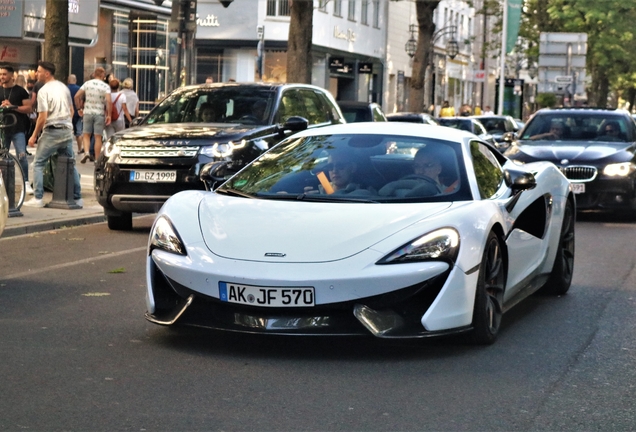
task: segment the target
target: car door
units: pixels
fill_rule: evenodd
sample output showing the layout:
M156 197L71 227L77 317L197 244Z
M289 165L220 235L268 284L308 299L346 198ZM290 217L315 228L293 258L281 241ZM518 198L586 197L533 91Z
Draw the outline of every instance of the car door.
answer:
M536 201L539 208L544 197L537 197L533 191L524 191L516 204L511 211L506 210L506 205L511 201L510 189L506 186L504 170L499 162L499 157L487 146L474 140L471 144L471 154L478 188L482 199L496 201L502 212L507 213L510 224L514 227L517 219L526 215L530 204ZM521 283L537 269L542 262L542 258L545 253L545 245L542 239L522 229L512 229L505 240L508 254L508 270L505 296L504 301L515 295L518 291Z

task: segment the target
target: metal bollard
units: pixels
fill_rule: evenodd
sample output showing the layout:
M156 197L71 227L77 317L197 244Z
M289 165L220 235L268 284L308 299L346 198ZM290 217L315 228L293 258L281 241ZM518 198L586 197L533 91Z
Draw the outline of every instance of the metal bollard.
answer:
M8 217L18 217L23 216L23 213L15 207L15 163L13 159L9 157L4 158L0 158L0 170L2 174L9 203L9 208Z
M74 172L75 160L66 156L58 156L55 172L55 177L53 195L52 201L47 204L47 208L70 209L80 209L81 207L76 204L74 197Z

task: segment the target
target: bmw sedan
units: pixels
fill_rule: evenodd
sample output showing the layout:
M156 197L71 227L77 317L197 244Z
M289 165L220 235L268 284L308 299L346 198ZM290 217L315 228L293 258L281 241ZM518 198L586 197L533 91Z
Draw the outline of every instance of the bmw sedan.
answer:
M540 161L549 161L555 163L570 181L577 200L577 209L582 210L603 210L628 213L634 215L636 208L636 125L628 112L622 110L583 108L564 108L562 109L542 109L535 114L506 152L506 156L521 163Z

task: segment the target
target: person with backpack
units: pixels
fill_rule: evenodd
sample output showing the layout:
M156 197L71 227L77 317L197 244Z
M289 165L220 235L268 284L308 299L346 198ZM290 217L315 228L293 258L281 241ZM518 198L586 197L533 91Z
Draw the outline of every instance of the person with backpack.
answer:
M85 164L88 159L94 160L90 154L90 145L91 135L94 134L95 140L95 158L100 156L102 145L102 137L105 127L109 125L111 120L112 101L110 97L110 88L108 84L104 83L105 70L101 67L96 67L94 74L94 78L84 83L77 92L74 99L78 110L83 110L80 114L83 118L83 133L84 155L80 162Z
M105 129L107 138L120 131L125 128L125 118L130 117L126 103L127 101L125 92L119 90L120 83L118 79L112 78L109 83L111 91L110 97L112 102L111 118L111 122Z

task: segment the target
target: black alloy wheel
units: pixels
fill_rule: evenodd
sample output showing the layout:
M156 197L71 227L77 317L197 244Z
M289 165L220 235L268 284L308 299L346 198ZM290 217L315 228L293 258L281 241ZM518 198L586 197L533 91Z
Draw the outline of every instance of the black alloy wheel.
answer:
M559 239L559 243L552 271L548 280L541 290L542 293L553 295L562 295L568 292L573 277L575 250L575 216L573 204L570 200L567 200L564 210L563 221Z
M505 287L505 276L504 265L500 240L494 232L489 232L480 267L477 285L473 315L473 330L470 336L472 342L478 344L491 344L495 342L500 326L503 313L503 299Z

